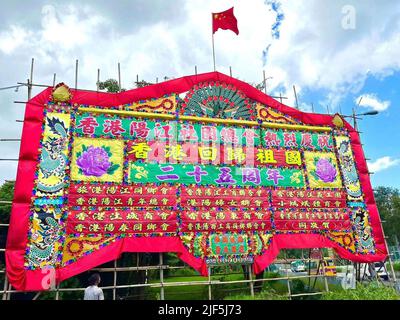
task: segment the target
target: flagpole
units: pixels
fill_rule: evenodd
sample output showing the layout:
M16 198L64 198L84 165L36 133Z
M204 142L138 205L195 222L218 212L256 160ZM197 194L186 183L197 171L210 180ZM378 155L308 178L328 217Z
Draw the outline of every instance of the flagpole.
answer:
M214 71L216 71L215 53L214 41L214 37L213 22L213 12L212 14L212 45L213 61Z

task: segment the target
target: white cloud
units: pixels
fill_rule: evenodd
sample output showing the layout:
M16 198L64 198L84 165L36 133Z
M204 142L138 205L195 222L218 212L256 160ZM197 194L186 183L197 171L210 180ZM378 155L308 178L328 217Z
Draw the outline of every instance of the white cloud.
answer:
M372 108L372 109L380 112L386 110L390 105L390 101L381 101L377 98L376 94L364 94L359 96L359 97L355 99L355 103L360 105L360 106L368 108Z
M24 43L31 34L30 32L19 26L15 25L11 25L9 29L9 30L1 32L0 35L0 51L2 51L6 54L12 54L15 49L24 44Z
M380 158L379 158L372 162L368 162L368 167L371 172L378 172L389 168L396 165L400 164L400 159L393 159L389 156L385 156Z
M267 64L266 68L274 79L269 83L277 87L283 84L288 89L294 84L306 89L320 89L328 95L323 103L335 108L348 93L357 94L362 88L368 76L380 77L389 75L393 71L400 70L400 62L397 55L400 50L400 2L386 1L381 2L348 0L330 1L311 0L307 1L298 1L280 0L281 7L285 17L281 24L279 39L274 39L268 51ZM352 5L355 10L355 29L346 29L342 27L342 20L345 15L341 9L346 5Z

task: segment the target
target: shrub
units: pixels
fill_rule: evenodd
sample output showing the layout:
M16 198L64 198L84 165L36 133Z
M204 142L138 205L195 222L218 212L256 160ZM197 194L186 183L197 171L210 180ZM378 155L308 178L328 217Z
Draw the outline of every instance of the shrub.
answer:
M268 289L268 291L263 291L253 297L250 295L233 295L225 297L224 300L288 300L288 297L285 295L281 295L277 294L275 290L271 289Z
M334 291L323 294L322 299L325 300L400 300L400 297L392 287L388 287L382 284L375 282L366 285L358 284L356 289Z

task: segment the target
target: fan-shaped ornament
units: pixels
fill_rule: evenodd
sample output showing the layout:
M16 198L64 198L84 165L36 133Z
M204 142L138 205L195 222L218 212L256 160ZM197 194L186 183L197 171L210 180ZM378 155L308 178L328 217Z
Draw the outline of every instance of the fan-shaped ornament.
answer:
M205 82L194 86L187 94L184 100L183 107L183 114L188 115L202 117L207 117L227 119L255 120L255 105L249 101L243 93L232 85L221 82Z

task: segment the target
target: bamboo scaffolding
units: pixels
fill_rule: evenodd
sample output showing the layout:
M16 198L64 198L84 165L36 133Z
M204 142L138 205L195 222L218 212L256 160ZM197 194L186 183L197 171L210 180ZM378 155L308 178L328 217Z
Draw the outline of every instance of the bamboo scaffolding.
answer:
M160 299L165 299L166 288L173 287L198 286L201 287L207 286L208 290L208 299L212 299L212 292L213 286L221 286L229 284L248 284L250 289L251 296L254 296L254 283L259 282L263 284L267 282L280 281L286 281L288 288L287 296L291 299L293 297L310 296L319 295L329 291L329 287L323 263L323 260L310 258L304 259L304 255L302 254L303 261L319 261L322 266L322 274L312 274L309 271L307 275L289 274L289 267L285 268L286 275L273 278L264 278L255 280L250 265L245 265L250 278L242 280L234 280L224 281L213 279L213 276L218 276L218 273L213 274L213 268L208 266L208 277L203 280L193 281L183 281L167 282L165 276L165 271L183 269L188 268L185 266L171 266L164 263L163 253L159 253L159 264L152 266L140 266L137 258L137 266L121 267L118 266L118 261L115 259L113 267L101 267L93 268L92 271L109 273L113 272L113 285L101 287L104 290L111 290L113 299L117 299L118 289L139 288L160 288ZM151 283L118 284L119 273L126 272L156 271L159 270L159 281ZM324 280L324 292L292 293L290 282L296 279L310 279L319 279ZM18 86L26 86L28 89L28 101L31 99L33 87L54 88L56 81L56 75L54 72L52 85L39 84L33 83L34 75L34 59L32 57L29 78L26 83L18 82ZM215 119L181 116L178 119L171 115L165 115L164 119L225 123L235 123L234 120ZM288 127L301 130L305 129L316 131L329 131L332 129L325 127L315 127L296 125L287 125L266 123L262 123L263 127L283 128ZM3 289L0 293L3 300L10 300L12 294L21 292L12 288L8 281L4 267L1 268L0 273L5 276ZM48 292L55 292L55 300L62 298L61 292L85 291L85 287L73 288L61 288L61 282L55 288L51 288ZM97 75L96 90L78 89L78 67L79 61L76 59L75 70L75 90L91 92L99 92L100 69L97 70ZM290 265L290 262L300 260L286 257L286 250L280 250L285 252L285 259L277 259L273 262L276 264ZM163 118L160 114L153 115L149 113L130 112L129 115L146 117ZM121 76L120 63L118 63L118 79L119 91L121 91ZM389 261L393 274L393 280L397 281L394 272L392 262L389 255ZM267 93L265 71L263 72L264 92ZM260 125L259 123L249 121L244 124L252 126ZM296 107L299 108L296 89L293 85L296 102ZM271 96L274 98L279 99L282 104L282 99L288 99L280 94L279 97ZM119 110L107 110L103 113L117 112L127 112ZM19 141L22 139L0 139L0 141ZM2 201L1 199L0 204L12 204L12 201ZM18 159L0 159L0 161L18 161ZM35 300L40 297L41 292L37 292L33 299ZM360 263L356 267L357 274L360 275ZM25 104L28 102L22 101L15 101L15 103ZM9 227L9 224L0 224L0 227ZM236 289L229 289L229 291L242 290L240 287ZM232 76L232 68L229 66L230 76ZM5 252L5 248L0 248L0 252ZM195 66L195 73L197 76L197 66ZM137 85L139 82L139 76L137 75ZM15 120L18 122L23 122L23 120ZM80 111L86 111L82 107ZM98 109L93 112L99 112ZM385 236L385 244L387 245Z

